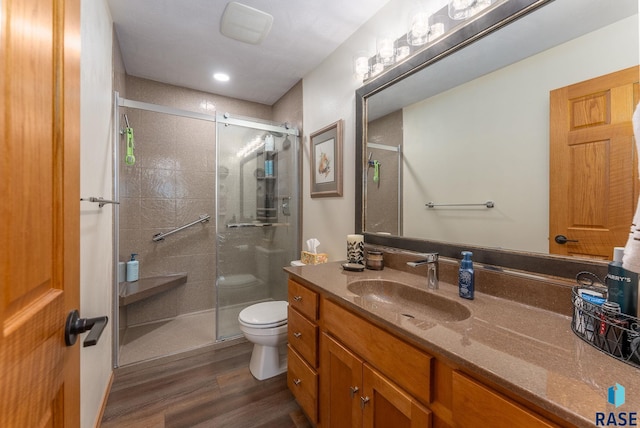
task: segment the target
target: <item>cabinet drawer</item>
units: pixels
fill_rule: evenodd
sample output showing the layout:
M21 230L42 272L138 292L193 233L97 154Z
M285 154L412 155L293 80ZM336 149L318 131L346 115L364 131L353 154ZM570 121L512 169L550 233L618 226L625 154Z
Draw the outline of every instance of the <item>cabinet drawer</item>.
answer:
M354 314L329 300L323 300L322 313L323 326L329 332L375 368L408 392L424 404L429 404L431 396L431 371L432 357L400 339Z
M495 428L528 427L553 427L557 426L542 417L516 403L488 387L454 370L452 374L452 398L452 410L454 423L458 427L474 427L490 425Z
M287 384L297 401L312 423L316 424L318 420L317 413L318 376L314 369L304 362L302 358L296 353L290 345L288 347L288 361Z
M288 314L288 342L312 367L317 367L317 355L318 333L318 327L313 323L304 317L295 309L289 307Z
M318 319L318 294L312 291L300 284L290 279L288 280L288 297L289 305L297 310L310 320L315 321Z

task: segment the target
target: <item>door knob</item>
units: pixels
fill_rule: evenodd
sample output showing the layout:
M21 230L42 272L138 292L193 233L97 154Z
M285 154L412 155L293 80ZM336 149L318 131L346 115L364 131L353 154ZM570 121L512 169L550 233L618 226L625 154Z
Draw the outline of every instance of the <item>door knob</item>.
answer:
M65 342L67 346L71 346L75 344L77 336L85 332L90 331L89 335L85 339L82 347L95 346L108 322L108 317L106 316L94 318L80 318L78 310L71 310L68 315L65 326Z
M580 242L577 240L568 239L566 236L562 235L556 235L554 239L556 243L564 245L565 244L568 242Z

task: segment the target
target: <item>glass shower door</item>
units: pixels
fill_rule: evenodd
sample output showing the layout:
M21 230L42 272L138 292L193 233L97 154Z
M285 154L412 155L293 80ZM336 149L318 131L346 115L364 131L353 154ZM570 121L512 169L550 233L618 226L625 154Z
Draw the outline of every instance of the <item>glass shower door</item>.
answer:
M217 172L216 176L217 234L216 256L217 262L216 291L216 338L220 340L241 335L237 318L240 311L251 304L272 300L287 300L287 280L282 268L298 257L299 252L298 173L298 145L297 130L271 124L219 115L217 119Z

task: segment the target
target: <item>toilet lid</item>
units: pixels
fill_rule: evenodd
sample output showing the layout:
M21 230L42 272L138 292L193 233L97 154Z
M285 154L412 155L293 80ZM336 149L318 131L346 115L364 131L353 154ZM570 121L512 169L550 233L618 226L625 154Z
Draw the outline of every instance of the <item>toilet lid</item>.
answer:
M287 321L287 311L288 301L270 301L252 305L242 310L238 316L239 321L245 324L262 328L269 328L279 326L285 324Z

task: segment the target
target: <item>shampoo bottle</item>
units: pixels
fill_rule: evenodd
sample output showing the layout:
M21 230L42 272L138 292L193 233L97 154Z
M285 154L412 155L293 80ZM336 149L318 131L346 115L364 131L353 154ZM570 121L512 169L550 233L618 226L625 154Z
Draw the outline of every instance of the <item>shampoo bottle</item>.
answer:
M264 150L268 152L271 152L275 150L275 144L274 137L269 134L265 136L264 141Z
M473 263L471 259L472 252L467 251L463 251L461 254L463 255L463 259L461 260L459 272L459 293L460 297L468 299L474 299L474 274Z
M607 300L619 304L622 313L636 317L638 313L638 274L623 268L622 260L624 255L624 247L615 247L613 261L608 264L608 271L605 280L608 292L607 295Z
M136 282L139 278L139 262L135 259L136 253L131 253L131 259L126 264L126 282Z

